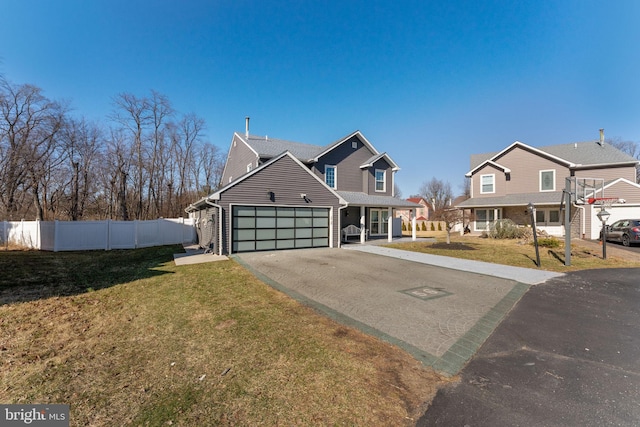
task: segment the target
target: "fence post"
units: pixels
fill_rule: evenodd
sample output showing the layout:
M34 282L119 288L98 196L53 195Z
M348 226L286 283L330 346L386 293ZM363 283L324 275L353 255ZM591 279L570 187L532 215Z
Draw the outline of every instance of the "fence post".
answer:
M134 236L135 234L134 248L137 249L138 247L138 220L134 220Z
M106 221L106 235L105 250L111 250L110 238L111 236L111 221L112 220L108 219Z
M55 253L56 251L57 253L58 249L59 231L58 230L58 219L54 220L54 242L53 249Z

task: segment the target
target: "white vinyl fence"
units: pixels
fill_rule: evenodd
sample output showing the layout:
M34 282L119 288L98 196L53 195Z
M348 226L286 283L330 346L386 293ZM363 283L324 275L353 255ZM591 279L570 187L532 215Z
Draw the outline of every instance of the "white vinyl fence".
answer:
M139 221L115 221L111 220L97 221L6 221L0 222L0 242L4 245L8 243L30 248L51 251L97 250L128 249L195 242L197 237L193 219L185 218Z

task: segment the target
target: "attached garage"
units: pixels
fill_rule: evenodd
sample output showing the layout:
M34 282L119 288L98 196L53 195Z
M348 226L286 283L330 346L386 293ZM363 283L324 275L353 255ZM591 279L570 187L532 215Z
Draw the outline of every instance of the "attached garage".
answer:
M330 208L316 207L265 206L232 206L232 253L254 251L290 249L329 247L330 225Z

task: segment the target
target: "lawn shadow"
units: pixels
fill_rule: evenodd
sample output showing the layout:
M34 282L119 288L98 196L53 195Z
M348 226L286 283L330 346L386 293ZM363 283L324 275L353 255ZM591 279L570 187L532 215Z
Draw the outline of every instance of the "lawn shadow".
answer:
M523 254L524 257L528 259L537 267L539 267L537 263L536 259L527 254Z
M133 281L171 273L158 267L173 260L173 253L182 251L182 246L166 246L126 250L69 252L21 251L0 251L0 305L32 301L57 296L70 296L98 290Z
M557 260L562 264L564 265L565 263L565 259L560 256L556 251L550 249L549 251L548 249L548 254L549 254Z

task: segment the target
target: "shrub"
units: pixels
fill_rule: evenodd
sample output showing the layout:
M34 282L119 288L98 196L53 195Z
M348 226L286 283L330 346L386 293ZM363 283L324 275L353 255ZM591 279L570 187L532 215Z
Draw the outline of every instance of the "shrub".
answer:
M509 219L501 219L503 220L498 220L490 224L489 229L486 231L487 237L498 239L513 239L526 237L528 233L528 229L524 227L520 227L511 220Z
M435 227L433 222L431 222L430 229L431 227L431 231L435 231Z
M559 248L561 245L561 241L558 239L551 237L546 237L542 238L538 238L538 246L542 247L551 248Z
M424 221L422 222L421 231L427 231L426 223Z
M407 228L403 220L402 224L402 228L401 226L402 231L407 231Z
M441 222L438 222L438 231L442 231L442 226Z

